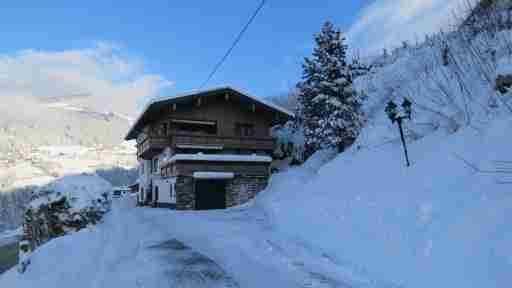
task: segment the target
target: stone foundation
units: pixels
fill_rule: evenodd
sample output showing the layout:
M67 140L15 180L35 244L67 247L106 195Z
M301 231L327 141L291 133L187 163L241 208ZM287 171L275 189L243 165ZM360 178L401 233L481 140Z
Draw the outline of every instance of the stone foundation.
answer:
M231 207L243 204L254 198L259 192L266 188L268 179L264 177L247 177L237 176L236 178L228 180L224 180L226 183L226 207ZM191 177L179 176L176 180L175 188L176 194L176 210L195 210L195 180Z
M176 210L195 210L195 202L194 179L191 177L187 177L181 176L176 178L175 188L176 196Z
M245 177L238 177L229 181L226 186L226 206L231 207L243 204L254 198L258 193L266 188L267 184L267 178Z

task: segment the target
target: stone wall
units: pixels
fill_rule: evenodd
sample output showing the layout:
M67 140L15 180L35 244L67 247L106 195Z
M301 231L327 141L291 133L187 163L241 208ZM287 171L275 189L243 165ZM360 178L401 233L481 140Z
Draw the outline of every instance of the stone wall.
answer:
M226 207L231 207L243 204L254 198L259 192L266 188L267 184L267 178L263 177L238 177L226 181ZM195 191L194 178L181 176L177 178L175 187L177 200L176 207L177 210L195 210Z
M195 200L194 181L192 177L187 177L181 176L177 177L175 186L176 198L176 210L195 210Z
M231 207L243 204L254 198L258 193L266 188L267 184L267 179L263 177L238 177L227 182L226 191L226 206Z

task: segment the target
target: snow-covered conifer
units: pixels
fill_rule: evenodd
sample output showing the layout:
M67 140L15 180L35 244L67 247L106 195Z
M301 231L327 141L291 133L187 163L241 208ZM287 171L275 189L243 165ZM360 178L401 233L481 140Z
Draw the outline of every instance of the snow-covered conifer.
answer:
M306 144L311 151L326 147L337 147L340 152L353 142L359 133L363 122L363 116L361 111L362 97L353 90L352 83L352 74L346 60L347 45L344 43L345 39L339 30L335 29L332 23L326 21L321 32L315 36L316 45L312 57L305 58L303 66L303 80L298 84L299 94L298 120L303 125Z

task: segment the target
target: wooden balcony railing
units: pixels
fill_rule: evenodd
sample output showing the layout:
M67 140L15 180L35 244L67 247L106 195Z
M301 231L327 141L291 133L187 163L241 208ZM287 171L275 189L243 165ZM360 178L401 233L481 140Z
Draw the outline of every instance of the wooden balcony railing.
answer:
M137 146L137 153L138 157L148 160L162 152L166 147L177 148L188 148L207 149L207 147L218 149L266 150L273 150L275 141L270 137L235 137L227 136L188 134L180 134L174 133L166 137L164 136L150 136Z
M220 147L223 149L239 149L262 150L273 150L274 146L274 139L270 137L233 137L227 136L205 135L174 134L172 134L170 143L173 148L188 146L205 146Z
M142 142L142 143L138 145L137 149L137 153L138 157L148 160L153 158L155 156L162 152L166 147L170 146L170 142L168 138L169 137L156 137L152 136L147 138Z

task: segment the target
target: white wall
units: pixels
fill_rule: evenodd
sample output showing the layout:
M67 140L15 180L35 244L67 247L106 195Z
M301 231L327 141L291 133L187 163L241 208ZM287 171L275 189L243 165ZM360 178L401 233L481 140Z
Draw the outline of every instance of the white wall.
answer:
M175 191L174 193L173 189L175 182L175 178L169 178L165 179L155 179L153 183L155 187L158 187L159 192L159 196L158 203L173 204L177 203L176 202ZM155 189L153 189L153 193L155 192ZM152 196L155 197L155 194Z

